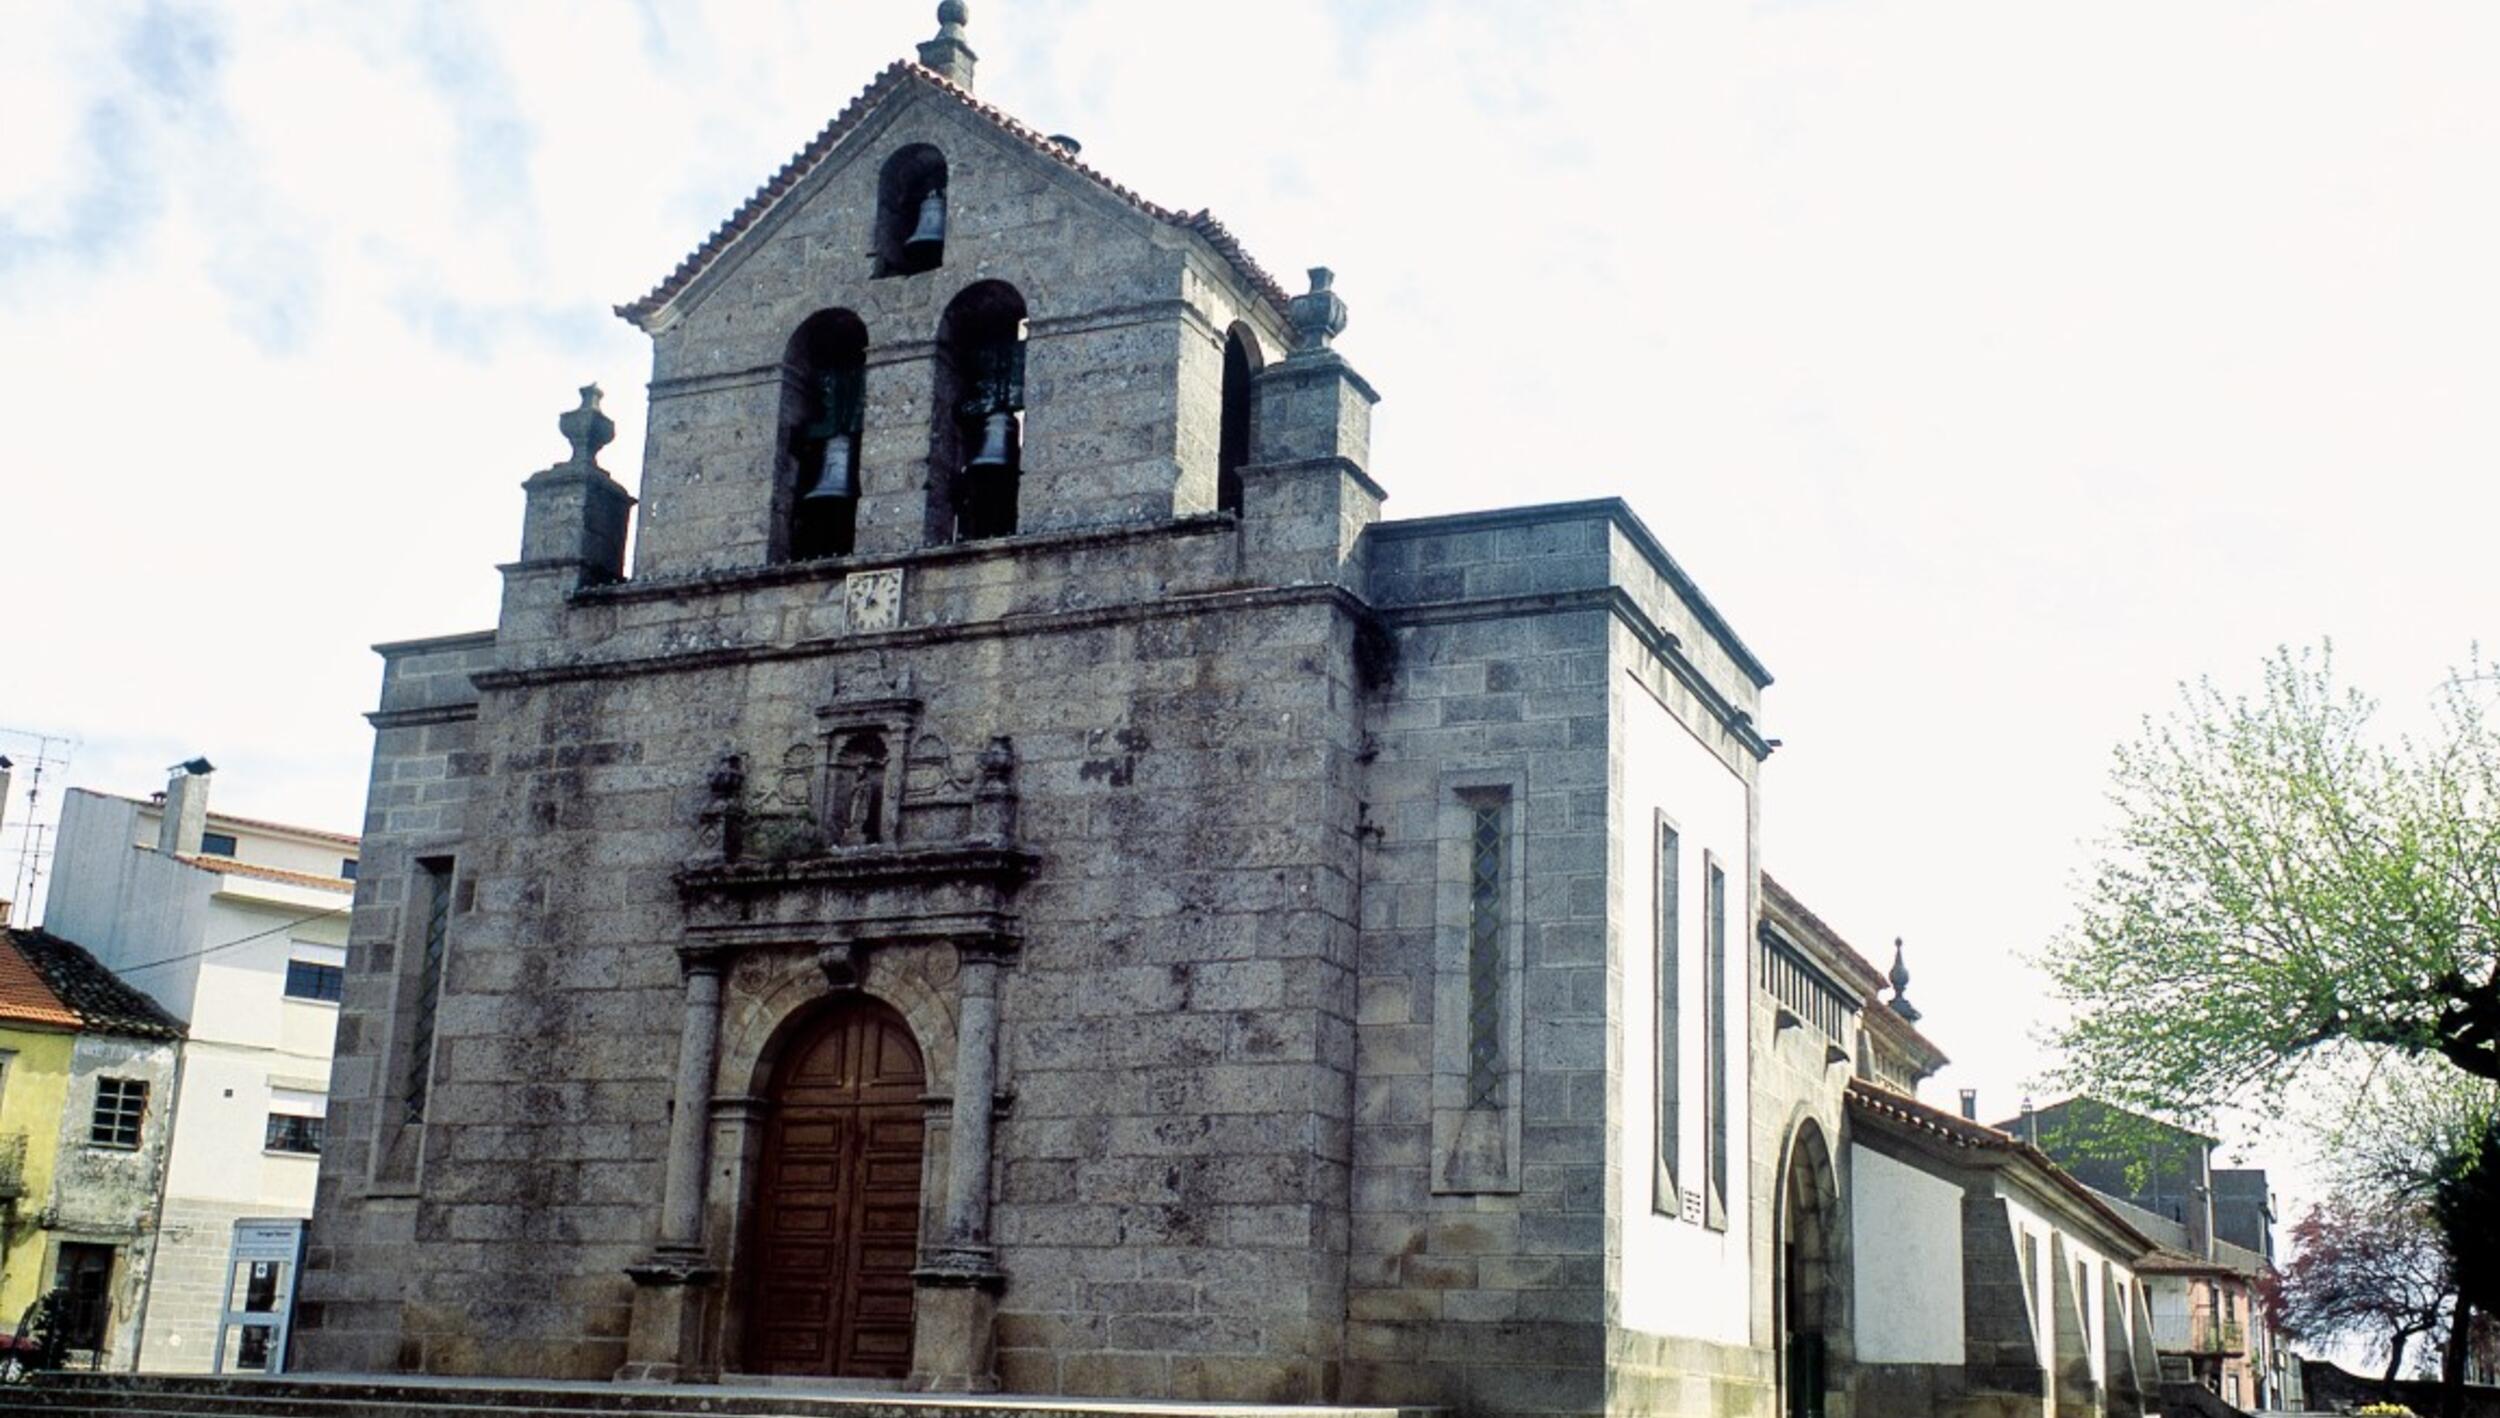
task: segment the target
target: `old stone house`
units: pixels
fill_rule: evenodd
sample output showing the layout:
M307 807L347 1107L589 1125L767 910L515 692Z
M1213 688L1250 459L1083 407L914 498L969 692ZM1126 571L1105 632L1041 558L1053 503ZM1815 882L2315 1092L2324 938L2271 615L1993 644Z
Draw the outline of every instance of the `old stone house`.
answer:
M171 1130L168 1104L185 1028L150 997L123 982L79 945L45 930L0 927L0 1327L14 1334L46 1295L54 1296L51 1323L76 1361L106 1370L130 1370L142 1357L140 1317L154 1271L158 1214Z
M1157 207L977 97L959 2L915 62L892 66L649 295L621 308L655 348L639 506L596 460L612 433L594 388L561 422L572 456L528 478L521 545L492 631L380 646L386 668L298 1351L303 1368L605 1378L814 1373L926 1389L1133 1397L1439 1403L1463 1413L1847 1412L1846 1142L1854 1078L1909 1091L1941 1058L1838 937L1773 925L1756 856L1765 668L1628 506L1613 500L1388 520L1368 452L1374 390L1331 346L1348 317L1325 269L1290 296L1211 217Z

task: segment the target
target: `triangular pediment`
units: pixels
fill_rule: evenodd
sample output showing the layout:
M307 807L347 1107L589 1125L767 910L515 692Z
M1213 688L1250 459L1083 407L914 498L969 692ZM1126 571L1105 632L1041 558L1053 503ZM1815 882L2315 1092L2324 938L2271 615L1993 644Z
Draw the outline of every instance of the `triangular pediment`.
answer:
M1281 322L1289 296L1209 211L1186 212L1159 206L1079 159L1073 152L921 64L903 59L889 66L645 296L614 308L617 314L649 332L664 323L663 314L772 226L784 207L800 200L811 179L839 160L848 139L873 125L888 108L927 94L955 105L1011 144L1084 180L1143 218L1190 233L1235 270L1250 289L1271 304Z

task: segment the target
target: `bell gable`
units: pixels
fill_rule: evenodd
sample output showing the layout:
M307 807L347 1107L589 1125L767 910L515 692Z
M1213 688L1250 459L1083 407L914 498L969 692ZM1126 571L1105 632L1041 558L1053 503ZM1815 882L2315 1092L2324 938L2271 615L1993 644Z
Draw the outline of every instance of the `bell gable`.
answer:
M1167 519L1224 506L1227 433L1224 390L1290 346L1283 293L1210 215L1159 208L1081 161L1072 140L1044 137L920 64L901 61L888 69L657 287L617 312L653 335L654 371L638 575L718 571L773 562L877 554L1018 533Z

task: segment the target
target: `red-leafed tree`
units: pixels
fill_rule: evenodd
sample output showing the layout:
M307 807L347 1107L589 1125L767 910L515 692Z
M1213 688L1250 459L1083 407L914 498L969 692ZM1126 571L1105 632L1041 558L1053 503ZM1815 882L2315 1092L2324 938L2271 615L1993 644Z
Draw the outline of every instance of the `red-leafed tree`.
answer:
M2274 1282L2269 1302L2280 1324L2293 1335L2316 1343L2354 1338L2387 1346L2386 1379L2398 1378L2409 1346L2417 1336L2438 1336L2449 1315L2454 1295L2454 1275L2440 1230L2426 1208L2405 1204L2366 1204L2340 1194L2315 1207L2291 1229L2295 1258Z

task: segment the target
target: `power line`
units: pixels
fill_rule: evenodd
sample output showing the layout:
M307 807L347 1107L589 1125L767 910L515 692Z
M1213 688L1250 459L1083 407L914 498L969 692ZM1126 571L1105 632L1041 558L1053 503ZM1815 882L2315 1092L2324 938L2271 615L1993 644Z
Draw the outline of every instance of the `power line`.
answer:
M256 933L213 945L131 966L115 967L118 974L128 974L207 955L264 938L306 923L345 913L352 908L343 906L330 908L288 921Z

